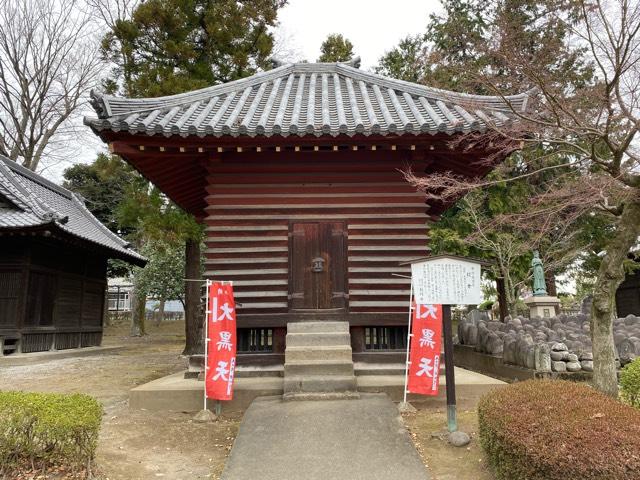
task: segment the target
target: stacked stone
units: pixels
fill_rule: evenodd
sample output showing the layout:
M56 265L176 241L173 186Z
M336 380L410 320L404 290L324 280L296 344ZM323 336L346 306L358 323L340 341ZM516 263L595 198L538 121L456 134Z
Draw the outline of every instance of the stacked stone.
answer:
M640 355L640 319L633 315L627 315L624 319L620 318L615 320L613 329L614 333L614 340L621 364L624 365L632 361Z
M560 342L556 342L551 347L551 352L550 354L552 370L556 372L576 372L581 370L582 368L578 355L570 352L566 344Z
M473 311L458 324L458 340L461 344L473 346L476 351L483 353L502 356L503 362L543 371L572 372L583 371L593 371L593 359L589 320L588 316L582 313L574 316L562 315L550 318L537 318L527 319L522 317L508 318L506 322L490 321L486 312ZM630 315L623 319L617 319L614 323L614 339L621 363L625 364L640 356L640 318Z

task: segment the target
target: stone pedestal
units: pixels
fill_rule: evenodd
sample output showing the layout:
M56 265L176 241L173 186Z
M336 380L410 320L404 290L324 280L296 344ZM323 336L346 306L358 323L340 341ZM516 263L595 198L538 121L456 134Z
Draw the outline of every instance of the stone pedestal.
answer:
M524 300L525 304L530 308L530 317L532 318L536 317L547 318L555 317L559 313L561 301L556 297L552 296L533 296Z

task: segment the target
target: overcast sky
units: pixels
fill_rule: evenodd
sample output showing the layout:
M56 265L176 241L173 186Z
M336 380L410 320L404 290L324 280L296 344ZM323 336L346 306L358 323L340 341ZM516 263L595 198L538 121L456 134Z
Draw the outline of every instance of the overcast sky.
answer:
M278 31L279 37L303 59L314 62L320 56L320 44L331 33L341 33L353 43L355 54L362 56L362 68L369 68L377 63L378 58L408 35L424 32L430 13L440 11L441 7L439 0L324 0L320 1L300 0L289 0L288 4L279 13L280 26Z

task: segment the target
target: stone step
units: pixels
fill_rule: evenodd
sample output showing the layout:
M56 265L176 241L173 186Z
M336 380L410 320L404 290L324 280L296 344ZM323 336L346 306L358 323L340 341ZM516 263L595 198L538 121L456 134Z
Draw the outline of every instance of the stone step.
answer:
M287 325L287 334L296 333L349 333L349 322L325 321L306 321L304 322L289 322Z
M287 347L308 346L350 346L350 333L339 333L327 332L317 333L313 333L288 333L286 336L286 343Z
M286 375L284 381L284 393L295 392L327 393L334 392L357 391L357 382L354 375L306 375L300 376L296 375L292 376Z
M291 312L295 322L310 322L317 321L321 322L330 321L345 321L345 309L324 309L320 310L312 309L296 309Z
M293 347L287 346L285 353L285 364L291 362L313 360L317 360L352 361L352 351L350 346L303 346Z
M289 392L282 395L284 401L314 401L337 400L356 400L360 398L360 393L353 391L349 391L345 392Z
M378 363L356 362L354 365L354 372L356 376L373 376L377 375L384 376L395 375L404 377L405 373L405 364L400 364L396 363L390 364ZM441 374L444 374L445 369L444 362L441 362L439 368Z
M379 363L357 362L354 365L355 374L360 376L365 375L405 375L405 363Z
M284 367L285 375L316 375L320 374L325 375L354 375L354 367L351 361L317 360L306 360L304 361L296 361L285 363Z
M235 378L246 378L269 377L284 377L284 369L282 365L268 365L266 366L237 366L235 372Z

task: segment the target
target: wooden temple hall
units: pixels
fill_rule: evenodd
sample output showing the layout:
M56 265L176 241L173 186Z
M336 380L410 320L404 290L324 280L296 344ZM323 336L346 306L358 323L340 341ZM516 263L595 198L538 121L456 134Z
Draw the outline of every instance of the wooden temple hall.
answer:
M107 269L107 259L114 258L143 267L147 261L134 251L129 244L110 231L90 213L81 197L0 155L0 356L14 354L99 346L102 338Z
M240 352L282 362L288 323L306 319L348 321L353 358L362 360L399 351L405 347L410 279L391 274L409 275L409 267L399 264L426 255L429 242L428 227L448 206L443 204L425 204L424 197L405 181L402 171L408 168L421 175L445 170L468 176L485 175L489 168L478 163L488 152L471 147L463 152L451 148L453 137L485 129L488 123L501 125L513 118L513 110L526 109L526 93L505 99L452 93L373 74L346 63L301 63L284 65L243 79L187 93L159 98L131 99L95 94L92 102L98 116L84 120L108 146L206 226L206 278L233 281L236 294Z

